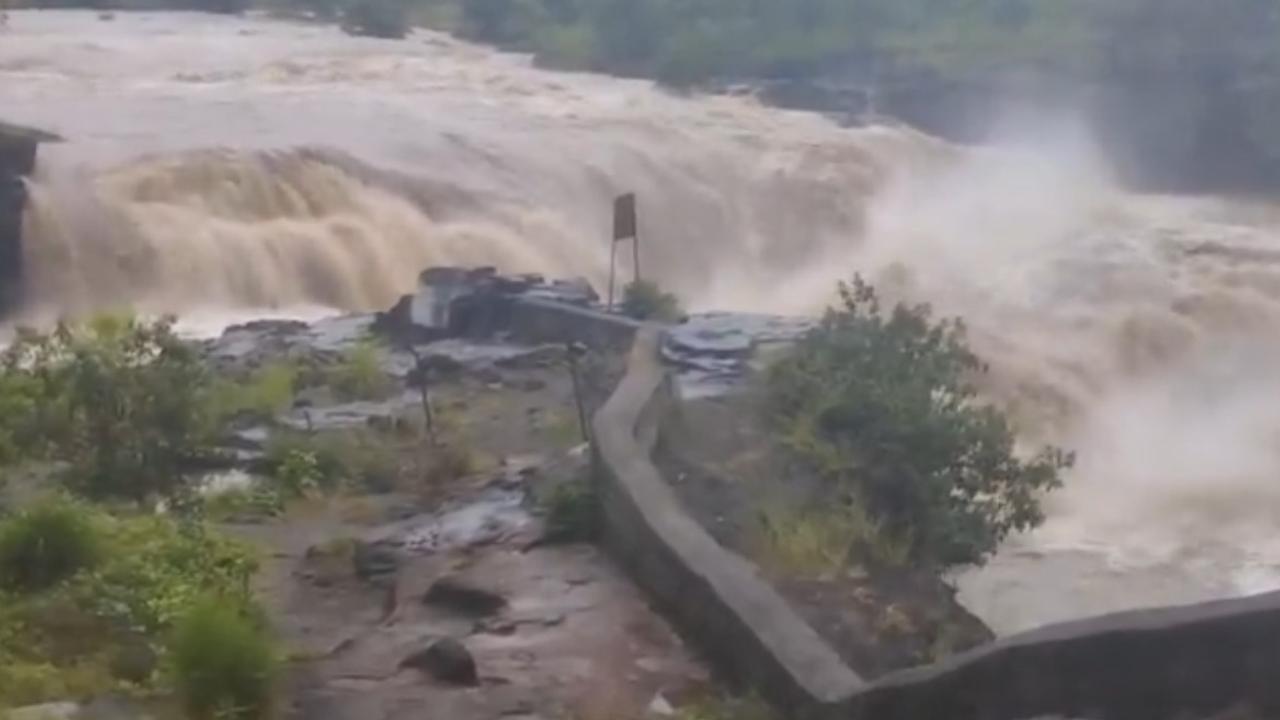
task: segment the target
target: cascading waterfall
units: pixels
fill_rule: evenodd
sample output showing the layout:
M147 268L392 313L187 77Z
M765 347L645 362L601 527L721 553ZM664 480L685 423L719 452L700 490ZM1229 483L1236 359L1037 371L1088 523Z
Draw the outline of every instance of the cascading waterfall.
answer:
M1097 611L1280 587L1280 386L1272 370L1280 356L1280 214L1274 206L1207 198L1142 197L1118 188L1082 132L1038 124L1035 142L962 150L902 128L844 129L813 115L765 109L745 98L673 97L644 82L538 71L524 61L425 33L400 43L346 37L329 28L238 18L138 14L99 24L90 13L17 14L0 50L0 107L10 119L59 130L70 142L46 148L26 220L29 314L39 316L126 304L148 311L242 316L297 308L363 310L387 307L430 264L494 264L506 270L603 278L607 269L610 200L621 191L639 194L646 269L695 307L786 313L814 312L830 300L835 281L860 270L896 299L932 302L939 313L962 315L992 368L983 389L1015 415L1029 444L1050 440L1077 450L1081 459L1066 488L1048 499L1049 521L1037 532L1011 540L988 568L958 574L963 599L1001 632Z

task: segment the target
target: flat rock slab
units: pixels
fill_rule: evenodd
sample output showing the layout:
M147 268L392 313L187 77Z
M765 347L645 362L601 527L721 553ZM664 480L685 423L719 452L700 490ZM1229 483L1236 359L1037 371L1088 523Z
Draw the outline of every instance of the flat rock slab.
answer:
M408 551L422 553L437 553L489 544L511 537L531 527L534 519L525 506L524 490L506 490L496 487L467 500L454 503L438 512L420 515L377 529L366 538L369 542L396 545Z
M751 364L763 346L776 346L796 341L815 324L813 319L736 313L713 313L693 316L687 322L667 329L661 349L663 361L676 369L681 395L686 398L718 396L734 392L751 370Z

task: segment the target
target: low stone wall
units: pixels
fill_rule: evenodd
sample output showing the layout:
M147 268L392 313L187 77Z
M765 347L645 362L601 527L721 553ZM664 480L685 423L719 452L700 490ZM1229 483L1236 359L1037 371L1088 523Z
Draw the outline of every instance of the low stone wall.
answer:
M648 327L638 332L626 376L593 421L595 466L607 521L606 538L619 559L689 638L698 644L717 668L758 691L792 718L865 720L1016 720L1051 714L1111 720L1164 720L1201 718L1239 703L1248 703L1272 718L1280 708L1280 593L1183 607L1124 613L1053 626L1004 639L935 665L892 674L864 685L745 560L722 548L688 515L649 459L663 406L675 400L657 354L660 330Z
M997 720L1028 718L1052 713L1076 717L1133 720L1169 720L1175 718L1203 718L1237 704L1248 703L1263 717L1275 717L1280 707L1280 592L1249 598L1116 614L1048 627L1013 636L939 664L888 675L851 699L844 717L872 720L915 720L919 718L974 718Z
M764 580L750 563L720 546L690 517L650 461L661 404L675 400L657 356L660 330L649 326L638 333L626 377L593 421L596 469L606 520L606 540L616 555L689 639L694 640L719 669L764 694L774 705L789 708L789 718L823 717L861 686L861 681Z
M626 317L589 308L533 298L518 298L513 301L506 323L515 340L532 342L579 342L591 347L625 351L634 341L638 332L645 324Z

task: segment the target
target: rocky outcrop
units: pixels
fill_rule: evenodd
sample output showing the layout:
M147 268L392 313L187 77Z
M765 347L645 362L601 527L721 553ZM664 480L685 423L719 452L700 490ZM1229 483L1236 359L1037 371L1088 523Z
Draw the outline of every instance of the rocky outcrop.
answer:
M518 300L551 300L558 304L587 307L597 302L598 296L587 281L579 279L549 281L540 275L501 276L494 268L431 267L420 273L418 290L414 294L403 297L394 307L378 316L373 328L399 344L423 343L451 337L489 337L512 328L512 307Z

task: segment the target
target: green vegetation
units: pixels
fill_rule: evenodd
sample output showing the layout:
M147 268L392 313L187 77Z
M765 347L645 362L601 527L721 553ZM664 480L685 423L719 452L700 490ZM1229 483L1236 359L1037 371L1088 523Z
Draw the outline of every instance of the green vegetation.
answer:
M392 390L391 380L382 369L378 346L371 341L366 341L358 344L344 354L341 362L328 370L326 378L327 383L338 398L346 401L382 399Z
M1193 0L1128 0L1101 4L1090 0L979 0L962 4L943 0L798 0L770 3L735 0L418 0L435 17L449 18L444 28L483 41L532 52L552 65L655 77L678 84L712 79L801 77L862 67L881 66L890 69L912 65L955 73L984 73L1015 62L1030 67L1049 65L1077 73L1101 74L1118 69L1167 69L1179 62L1200 62L1241 72L1260 70L1259 59L1274 63L1280 54L1273 41L1278 22L1276 0L1229 0L1211 5ZM1227 46L1213 39L1233 37Z
M548 444L558 449L569 449L584 442L581 423L575 409L551 409L544 414L540 427L540 433Z
M834 575L857 563L886 567L899 567L908 563L912 548L907 540L885 532L881 524L871 519L860 506L850 505L786 512L778 510L769 510L762 513L758 535L752 542L753 557L765 568L775 573L811 578Z
M371 431L305 433L281 430L273 434L266 453L266 464L280 491L287 496L299 497L315 492L331 492L344 486L354 489L387 491L393 487L400 473L398 451L393 439Z
M621 306L622 311L630 317L641 320L652 320L666 322L679 322L684 314L678 299L675 295L664 291L654 281L636 280L626 286Z
M269 422L277 415L291 408L300 385L301 369L293 363L284 361L268 364L258 369L242 382L220 379L214 383L211 398L213 416L221 420L228 420L244 416L260 422Z
M177 623L171 644L175 680L190 720L265 720L273 715L274 689L280 661L265 629L243 609L220 602L205 600L193 605Z
M269 484L255 483L250 486L230 489L219 492L203 499L203 507L204 517L215 522L250 522L280 516L285 510L285 498L277 488Z
M147 324L130 317L103 315L85 324L60 324L51 334L23 331L0 358L0 406L10 410L0 420L0 443L8 461L31 459L65 463L68 485L86 497L138 501L177 495L184 491L182 471L209 452L214 434L207 372L194 350L174 335L170 319Z
M0 588L26 592L44 590L93 565L98 558L98 536L87 515L79 508L65 501L45 501L11 518L0 527Z
M588 478L582 477L564 482L555 486L543 503L546 514L546 537L555 542L575 543L580 542L591 542L598 538L603 525L602 508L595 488Z
M680 708L676 715L677 720L777 720L778 716L768 704L756 697L739 698L726 696L710 696Z
M91 507L63 500L46 500L24 513L0 521L0 538L4 538L5 581L0 587L0 708L61 700L117 690L166 692L174 679L161 670L173 650L169 635L176 621L187 614L196 603L214 598L230 607L253 608L248 584L257 562L244 546L216 535L202 525L158 515L115 517ZM57 547L56 570L46 570L33 581L29 564L16 576L10 563L28 563L32 557L29 551L12 552L12 547L31 548L25 538L37 537ZM51 550L38 550L39 558L55 558Z
M882 535L881 547L909 547L909 559L918 564L942 566L982 562L1008 533L1033 527L1042 521L1041 494L1060 485L1060 472L1072 463L1071 455L1049 446L1027 461L1015 454L1013 430L1000 410L978 402L972 380L986 369L966 345L964 325L954 320L933 321L929 307L899 305L886 315L873 289L858 277L851 285L841 285L842 306L829 311L818 326L769 371L769 408L786 446L827 483L851 511L856 508L875 523L849 521L856 513L832 522L826 518L803 532L782 530L783 545L794 544L806 548L821 538L835 537L838 542L832 552L839 554L845 541L869 534Z

